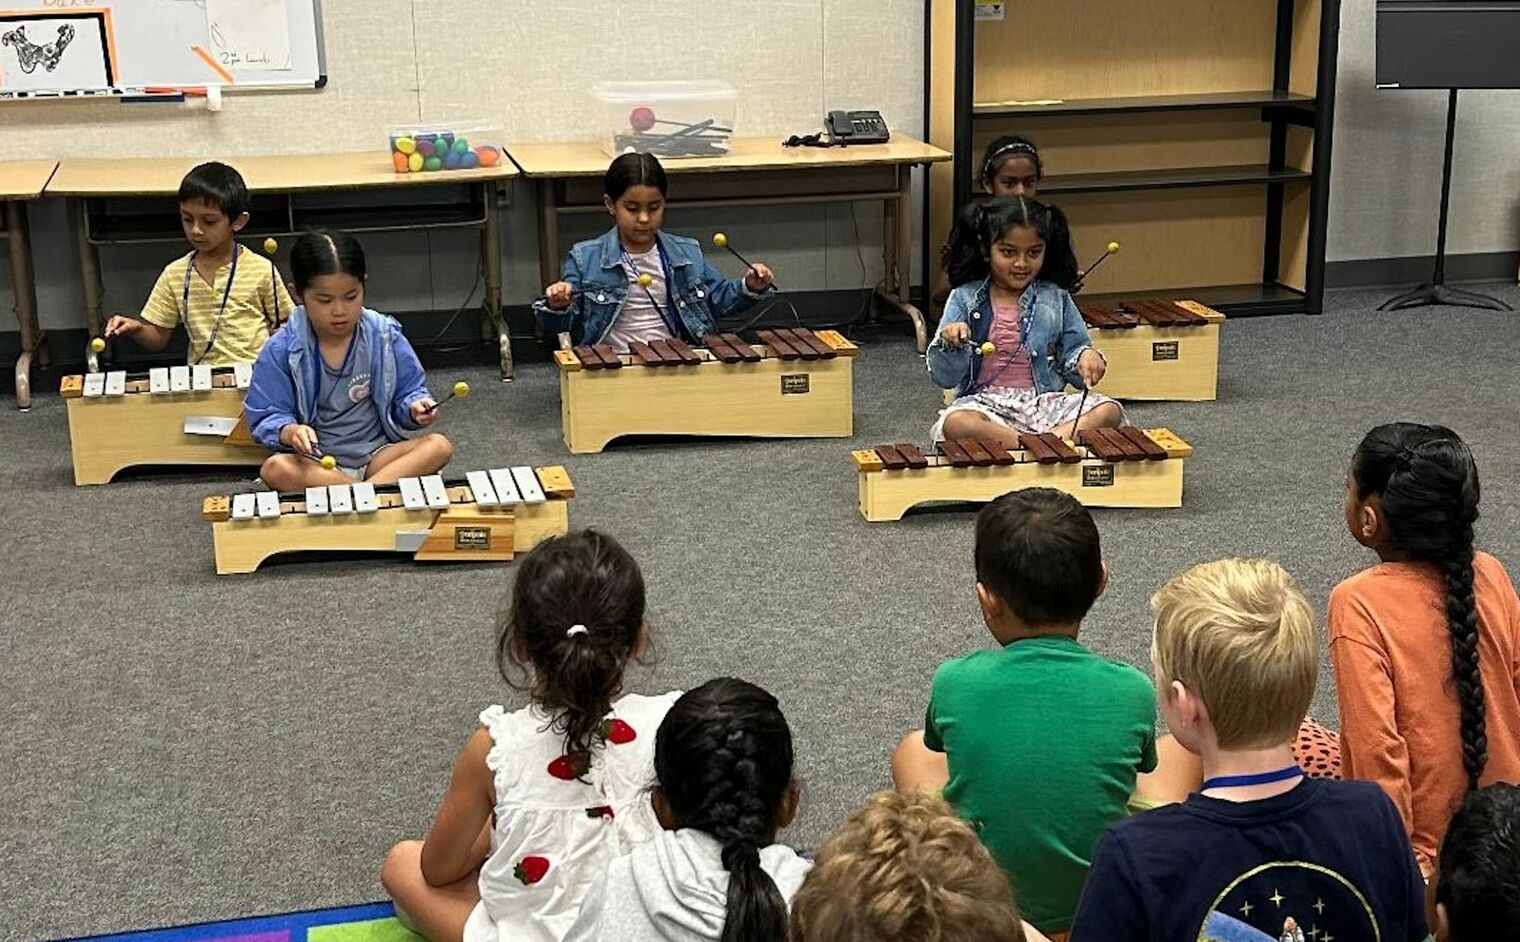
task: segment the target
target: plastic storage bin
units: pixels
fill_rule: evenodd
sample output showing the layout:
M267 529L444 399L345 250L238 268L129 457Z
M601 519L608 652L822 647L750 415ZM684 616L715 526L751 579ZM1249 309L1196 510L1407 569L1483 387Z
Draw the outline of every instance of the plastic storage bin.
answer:
M501 128L487 123L442 122L430 125L405 126L392 129L389 134L390 156L397 173L437 172L495 166L505 158L500 144L502 137Z
M723 81L602 82L592 87L601 116L600 134L604 151L610 156L633 152L647 152L661 158L708 156L720 156L728 153L732 141L737 91Z

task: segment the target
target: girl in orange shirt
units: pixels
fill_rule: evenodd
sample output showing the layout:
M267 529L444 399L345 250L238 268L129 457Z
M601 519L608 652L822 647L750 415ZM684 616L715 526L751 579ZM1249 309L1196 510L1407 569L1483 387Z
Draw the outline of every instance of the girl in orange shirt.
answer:
M1380 564L1348 578L1332 591L1329 612L1330 649L1340 708L1344 776L1377 782L1398 806L1424 873L1429 874L1446 828L1466 792L1491 781L1520 781L1520 600L1505 569L1493 556L1474 550L1473 524L1478 518L1479 487L1477 470L1467 445L1449 428L1394 422L1369 431L1356 452L1346 479L1345 517L1353 538L1379 555Z

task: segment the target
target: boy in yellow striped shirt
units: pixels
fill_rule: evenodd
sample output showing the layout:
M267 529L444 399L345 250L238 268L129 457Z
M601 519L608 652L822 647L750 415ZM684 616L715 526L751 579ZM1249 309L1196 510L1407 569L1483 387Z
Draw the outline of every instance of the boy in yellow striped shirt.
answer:
M162 350L170 341L177 326L183 323L188 335L188 363L222 365L255 360L262 345L295 307L273 261L236 244L235 237L248 223L250 196L239 171L220 162L206 162L192 169L181 182L178 197L182 228L194 250L169 264L160 275L138 318L113 316L106 326L105 337L130 337L146 350Z

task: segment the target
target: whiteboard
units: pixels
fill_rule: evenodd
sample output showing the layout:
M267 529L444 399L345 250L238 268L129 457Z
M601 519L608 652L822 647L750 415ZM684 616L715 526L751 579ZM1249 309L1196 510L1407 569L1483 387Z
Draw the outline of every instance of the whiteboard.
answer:
M246 89L293 87L321 88L326 81L320 0L0 0L0 98L89 96L139 92L143 90L219 86L225 93Z

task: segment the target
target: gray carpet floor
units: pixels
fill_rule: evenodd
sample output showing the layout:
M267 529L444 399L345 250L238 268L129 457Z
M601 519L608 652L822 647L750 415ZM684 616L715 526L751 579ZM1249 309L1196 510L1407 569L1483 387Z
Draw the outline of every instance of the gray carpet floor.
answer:
M215 577L200 498L227 488L225 473L159 474L96 488L72 487L64 408L47 395L25 416L0 401L0 513L5 533L0 629L0 939L55 938L379 899L378 864L391 841L423 833L480 708L523 700L494 674L491 655L495 614L514 570L497 566L426 567L392 558L300 561L241 577ZM646 569L656 659L627 678L640 693L691 686L717 674L745 677L777 693L794 729L806 806L789 839L814 844L867 794L888 784L888 756L898 738L921 720L930 674L941 660L990 643L974 606L970 512L920 514L900 523L866 524L859 515L848 448L926 436L937 398L909 344L893 338L866 346L857 364L855 440L637 445L590 456L567 456L560 439L556 372L542 363L523 367L516 384L498 385L485 368L433 373L435 390L464 375L476 392L449 407L440 427L457 442L456 471L518 463L565 463L578 487L571 522L601 527L622 539ZM1445 422L1463 433L1476 451L1485 482L1480 541L1504 560L1520 560L1520 496L1511 392L1520 316L1453 309L1372 314L1382 292L1335 292L1326 316L1237 320L1225 325L1218 403L1136 405L1137 424L1170 426L1195 445L1182 510L1097 512L1113 582L1084 627L1083 640L1105 655L1147 665L1149 592L1188 563L1231 554L1268 555L1287 565L1321 611L1331 586L1369 561L1343 530L1341 505L1347 456L1368 427L1394 418ZM1324 667L1315 713L1335 718L1334 682ZM1493 289L1515 302L1514 286Z

